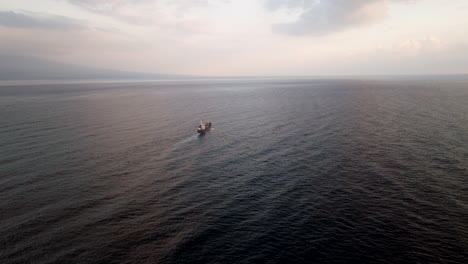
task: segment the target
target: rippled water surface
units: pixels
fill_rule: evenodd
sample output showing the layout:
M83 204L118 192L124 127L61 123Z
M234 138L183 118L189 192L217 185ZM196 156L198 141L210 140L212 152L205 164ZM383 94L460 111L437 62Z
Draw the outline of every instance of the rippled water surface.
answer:
M428 80L224 80L141 83L53 85L0 87L0 263L467 263L468 255L468 82L460 79ZM197 136L195 131L200 119L210 119L215 129L203 136Z

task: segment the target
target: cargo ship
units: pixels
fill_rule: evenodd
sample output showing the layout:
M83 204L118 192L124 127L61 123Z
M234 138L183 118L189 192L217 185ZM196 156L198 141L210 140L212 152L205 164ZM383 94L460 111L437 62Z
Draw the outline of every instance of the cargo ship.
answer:
M211 122L206 122L200 121L200 124L197 129L197 133L200 135L202 135L206 133L211 130L212 124Z

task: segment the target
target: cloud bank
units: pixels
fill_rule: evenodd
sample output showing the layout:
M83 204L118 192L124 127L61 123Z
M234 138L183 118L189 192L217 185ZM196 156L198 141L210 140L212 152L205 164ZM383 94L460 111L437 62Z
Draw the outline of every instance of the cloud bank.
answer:
M371 23L378 21L384 17L386 12L386 0L318 0L314 1L308 0L267 0L266 7L271 10L288 9L301 9L300 16L295 22L278 24L273 25L274 32L292 35L323 35L353 27ZM391 0L394 1L405 1L403 0Z
M217 2L225 2L228 0L146 0L68 0L68 2L85 10L114 18L121 21L132 24L147 25L161 20L166 16L167 10L170 10L170 17L177 17L187 13L188 12L193 9L205 7Z
M37 28L41 29L64 30L70 30L81 29L85 28L85 23L82 21L63 16L38 13L28 12L21 13L12 11L0 11L0 25L2 26L14 28Z

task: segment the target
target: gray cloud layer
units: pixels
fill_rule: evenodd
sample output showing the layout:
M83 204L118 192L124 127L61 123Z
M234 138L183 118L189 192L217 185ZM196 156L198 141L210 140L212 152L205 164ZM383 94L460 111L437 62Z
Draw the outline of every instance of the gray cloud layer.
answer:
M86 27L83 21L70 18L64 16L44 14L34 13L26 12L28 13L22 13L11 11L0 11L0 25L7 27L20 28L35 28L48 29L59 30L82 29Z
M292 23L281 24L277 24L272 27L275 32L293 35L323 35L353 27L374 22L384 17L385 13L385 0L292 0L267 0L266 7L271 10L277 10L283 8L300 8L302 12L298 20ZM401 0L391 0L394 1L403 1Z

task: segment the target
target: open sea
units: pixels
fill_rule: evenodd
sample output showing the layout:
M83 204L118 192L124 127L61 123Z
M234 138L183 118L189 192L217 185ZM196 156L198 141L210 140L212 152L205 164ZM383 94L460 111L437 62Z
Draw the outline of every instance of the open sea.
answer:
M349 263L468 263L468 78L389 78L375 79L236 79L165 81L140 83L61 84L0 87L0 263ZM212 121L214 129L202 137L195 134L200 120Z

